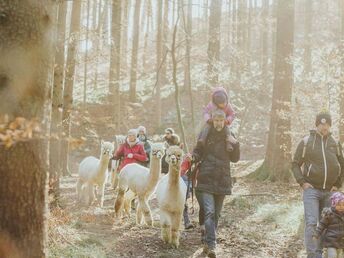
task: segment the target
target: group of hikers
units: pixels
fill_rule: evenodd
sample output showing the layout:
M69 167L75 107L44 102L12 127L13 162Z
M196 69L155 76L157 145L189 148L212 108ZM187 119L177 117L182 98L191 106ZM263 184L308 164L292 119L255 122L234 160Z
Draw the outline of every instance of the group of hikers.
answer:
M327 248L328 258L335 258L339 257L340 250L344 248L344 194L338 191L342 184L344 176L344 161L341 144L335 140L330 131L332 120L328 112L323 111L316 115L315 123L316 129L310 131L310 135L301 140L297 148L292 163L292 171L296 180L300 185L303 192L303 197L305 221L305 245L308 258L322 258L322 247ZM199 221L203 251L209 257L216 257L216 233L223 204L226 195L230 195L232 191L232 180L230 170L230 162L237 162L240 158L240 144L231 131L230 126L235 118L235 113L230 103L226 90L222 87L216 87L212 93L210 102L204 109L204 125L197 139L196 145L192 152L185 154L181 167L181 175L188 186L193 185L199 206ZM120 146L114 155L113 159L121 161L118 171L126 165L135 162L148 167L150 152L150 147L145 126L140 126L136 129L130 129L127 135L126 142ZM166 148L174 145L183 146L178 136L172 128L167 128L163 138ZM188 208L186 204L183 215L185 229L190 229L194 227L188 216ZM165 174L168 172L168 165L163 157L161 172ZM186 198L190 195L190 191L188 191ZM191 180L196 184L190 184Z

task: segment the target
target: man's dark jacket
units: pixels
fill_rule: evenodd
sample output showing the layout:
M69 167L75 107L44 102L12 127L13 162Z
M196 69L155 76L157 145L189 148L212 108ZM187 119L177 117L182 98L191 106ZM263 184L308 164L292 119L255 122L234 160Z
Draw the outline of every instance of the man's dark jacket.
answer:
M323 136L314 130L311 130L307 140L302 140L299 144L296 150L292 164L292 171L297 182L301 185L306 182L309 183L314 187L318 189L322 189L331 190L332 186L341 187L344 174L344 161L342 153L342 149L340 143L336 142L331 134L327 136ZM306 141L306 149L303 149Z
M240 158L240 147L239 143L233 145L233 151L230 152L226 151L226 128L224 128L220 131L218 131L212 126L210 130L205 143L198 141L196 146L193 151L193 155L196 161L201 161L197 178L196 190L208 192L214 194L224 194L226 195L231 194L231 190L232 186L230 170L230 162L237 162Z

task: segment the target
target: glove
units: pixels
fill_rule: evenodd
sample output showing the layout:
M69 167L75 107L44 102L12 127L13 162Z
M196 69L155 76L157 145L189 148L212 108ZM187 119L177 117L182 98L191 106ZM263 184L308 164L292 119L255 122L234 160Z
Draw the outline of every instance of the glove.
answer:
M126 156L129 158L133 158L133 154L131 153L130 153Z

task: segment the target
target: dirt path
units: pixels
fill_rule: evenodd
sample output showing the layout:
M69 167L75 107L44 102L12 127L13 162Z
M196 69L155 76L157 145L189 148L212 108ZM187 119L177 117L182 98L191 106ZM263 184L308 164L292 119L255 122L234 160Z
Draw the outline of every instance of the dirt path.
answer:
M63 209L53 210L49 222L49 232L50 236L49 247L51 257L167 257L203 257L199 229L195 229L181 232L180 248L176 250L164 245L160 237L158 210L155 199L150 201L155 225L153 228L135 225L135 216L133 212L130 219L125 219L121 221L115 221L113 208L115 192L108 187L106 191L105 207L102 209L95 205L88 208L78 206L75 202L76 198L75 187L76 177L64 178L61 185ZM256 182L250 181L243 176L253 171L258 162L242 162L233 168L233 173L238 179L234 187L232 196L226 198L221 217L218 234L218 257L305 257L302 251L302 218L303 210L297 185L283 184L274 184L263 182ZM197 225L197 211L190 216L193 223ZM196 199L194 204L197 209Z

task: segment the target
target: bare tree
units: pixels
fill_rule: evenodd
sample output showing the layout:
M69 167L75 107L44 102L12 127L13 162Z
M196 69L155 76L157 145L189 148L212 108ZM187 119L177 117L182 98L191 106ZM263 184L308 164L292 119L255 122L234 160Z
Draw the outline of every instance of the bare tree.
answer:
M121 44L120 46L121 40L121 0L112 0L112 15L111 36L112 40L111 41L111 53L110 64L109 87L109 100L111 104L112 102L113 108L113 120L117 128L119 128L120 122L120 78Z
M125 1L124 2L123 11L122 24L121 29L122 27L121 44L122 47L121 52L121 67L123 75L124 77L127 73L128 67L127 57L128 49L128 23L131 6L131 0L127 0Z
M80 22L81 12L81 0L74 0L72 7L72 15L70 29L68 52L67 56L66 71L64 88L63 103L63 109L62 120L64 140L61 146L61 167L63 175L69 175L70 173L68 167L68 161L69 143L68 139L70 135L70 117L72 109L73 103L73 95L74 79L76 63L77 52L77 48L79 41Z
M51 136L50 145L50 157L49 164L50 162L49 179L49 187L55 201L59 196L59 178L61 173L60 160L60 140L61 136L62 116L63 98L64 76L65 54L65 40L66 24L67 4L65 1L61 1L58 6L57 45L55 55L54 81L53 88L52 106L51 123L50 132Z
M311 0L305 0L305 34L304 39L305 37L304 56L304 69L305 75L308 75L312 68L311 60L312 56L311 51L312 26L313 8L313 1Z
M47 125L45 121L47 113L45 102L51 90L50 74L53 70L53 47L50 39L54 39L53 30L53 25L55 21L56 5L53 1L12 0L12 1L0 1L0 89L0 111L1 123L9 131L20 130L25 132L18 138L13 138L13 142L0 141L0 248L2 257L45 257L47 253L46 246L47 236L45 219L47 215L47 190L48 148L47 141L43 137L47 132ZM38 136L28 122L35 118L42 129Z
M210 7L209 27L209 31L208 52L207 50L208 56L208 79L209 83L213 86L218 83L218 72L219 74L218 68L220 57L220 42L221 26L220 28L221 20L221 14L222 0L212 0Z
M139 36L139 31L140 33L139 26L140 16L141 0L136 0L135 3L135 8L133 20L133 30L132 34L133 42L132 53L131 58L130 77L130 81L129 98L131 102L135 102L136 100L136 92L137 72L137 62L138 56Z
M86 11L86 27L85 44L86 46L84 58L84 78L83 97L83 107L84 111L86 110L87 94L87 83L88 59L88 51L89 35L90 13L91 7L90 0L87 0Z
M340 46L341 56L341 67L340 86L340 113L339 130L340 140L343 144L344 140L344 0L341 0L341 42Z
M293 53L294 31L294 0L286 1L282 0L278 0L277 13L276 57L276 61L274 73L273 90L271 114L267 148L264 164L267 175L271 180L281 180L286 179L290 176L289 172L289 166L291 159L291 136L290 132L291 128L291 119L290 115L292 87L293 83L293 66L291 62L291 57Z
M156 49L157 53L156 55L157 59L156 66L157 81L156 85L155 100L156 104L155 106L156 110L155 115L156 126L158 129L161 125L161 98L160 100L161 94L161 86L162 82L160 70L161 66L162 61L163 63L162 52L162 5L162 0L158 0L157 11L156 9L157 15L157 22L156 20L157 28L157 38L156 42L157 46Z

